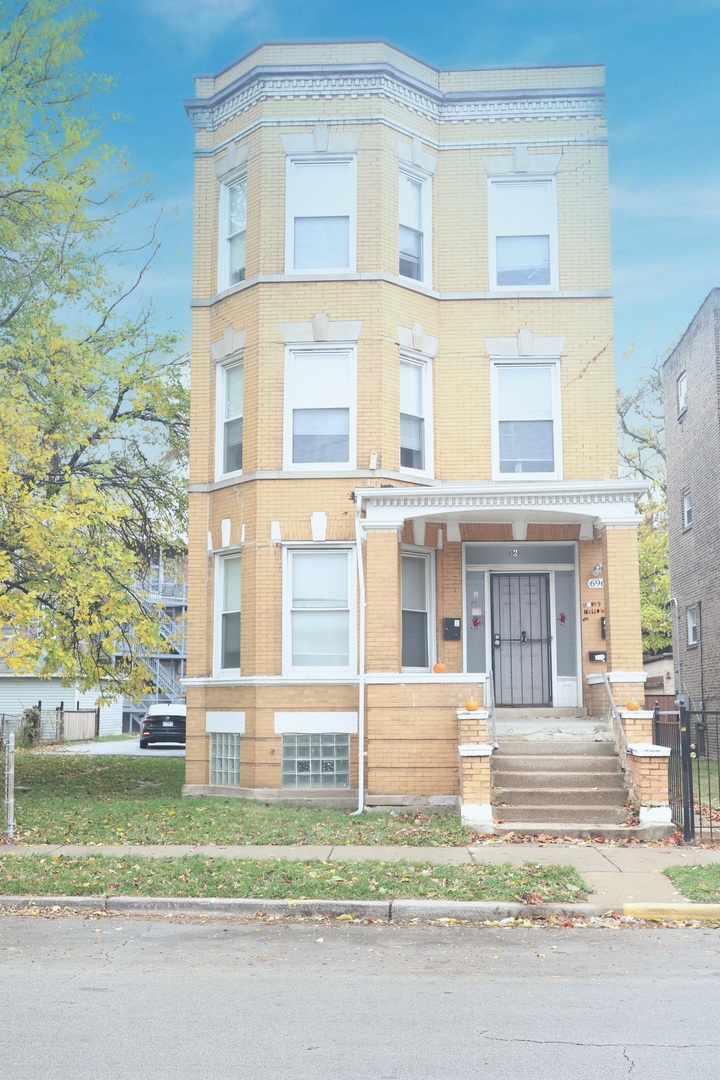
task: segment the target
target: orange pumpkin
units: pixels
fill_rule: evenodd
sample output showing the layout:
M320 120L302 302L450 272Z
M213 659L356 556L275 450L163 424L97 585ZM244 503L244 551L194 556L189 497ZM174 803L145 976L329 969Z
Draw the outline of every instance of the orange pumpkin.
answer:
M479 704L475 699L471 699L465 702L465 710L470 712L479 710Z
M436 673L444 673L448 671L448 668L446 664L442 662L438 662L433 665L433 671Z
M626 702L626 709L630 711L636 711L640 709L640 703L635 699L631 699Z

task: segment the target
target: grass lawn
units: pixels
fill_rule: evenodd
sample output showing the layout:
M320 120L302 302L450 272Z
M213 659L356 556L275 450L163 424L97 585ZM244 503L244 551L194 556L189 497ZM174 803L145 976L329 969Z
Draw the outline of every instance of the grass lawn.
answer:
M390 813L372 813L353 818L349 811L269 805L232 798L181 798L185 761L180 758L150 758L19 752L16 757L16 841L21 843L246 844L332 844L465 845L473 832L461 825L458 816L424 809Z
M584 901L588 889L574 868L560 866L462 865L443 866L419 862L387 863L375 860L349 863L310 861L208 859L200 856L177 859L117 858L105 857L24 856L11 854L0 857L0 895L116 895L204 897L239 897L263 899L373 899L414 898L460 900L512 901L532 903Z
M680 892L689 900L710 903L720 903L720 862L704 866L685 865L666 868L665 873Z
M720 809L720 792L718 780L718 764L716 760L699 757L693 761L693 788L696 802L705 807Z

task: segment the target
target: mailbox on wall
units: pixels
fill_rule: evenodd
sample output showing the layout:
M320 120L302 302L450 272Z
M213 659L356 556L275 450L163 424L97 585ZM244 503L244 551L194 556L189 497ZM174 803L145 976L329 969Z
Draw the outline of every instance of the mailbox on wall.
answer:
M460 640L461 636L461 619L457 618L443 618L443 636L445 641Z
M589 660L592 661L602 662L606 662L606 651L589 651Z

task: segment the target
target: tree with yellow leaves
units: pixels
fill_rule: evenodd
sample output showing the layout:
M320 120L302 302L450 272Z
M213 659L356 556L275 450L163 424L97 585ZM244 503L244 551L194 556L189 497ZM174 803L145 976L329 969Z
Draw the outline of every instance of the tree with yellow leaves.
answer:
M158 620L146 608L135 584L156 552L179 553L185 548L185 477L188 424L188 397L184 362L173 359L177 336L155 330L153 313L138 301L143 276L157 249L155 231L134 249L141 252L130 270L115 226L147 196L128 197L123 188L128 170L122 155L105 144L91 106L105 82L82 72L81 32L93 12L63 0L24 0L8 7L0 3L0 461L0 663L13 670L78 680L82 687L101 686L109 693L140 694L144 680L143 666L132 659L137 650L152 649L158 640ZM127 657L120 665L113 658L120 649Z
M672 633L670 603L669 544L667 513L661 361L657 361L649 372L639 377L632 393L618 394L618 420L620 464L624 473L642 479L650 485L650 490L638 507L644 516L638 530L641 609L641 619L644 653L652 655L672 649Z

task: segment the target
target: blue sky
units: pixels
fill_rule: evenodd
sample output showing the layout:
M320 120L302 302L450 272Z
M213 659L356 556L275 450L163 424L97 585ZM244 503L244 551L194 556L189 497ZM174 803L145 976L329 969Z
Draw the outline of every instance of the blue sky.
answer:
M453 9L431 0L372 0L346 5L333 0L103 0L85 40L88 69L113 75L117 86L102 104L104 111L120 111L130 119L109 131L113 141L127 147L138 172L148 175L150 189L169 212L161 258L145 284L163 313L183 332L189 329L192 194L192 136L182 102L193 95L193 75L215 72L263 41L350 39L383 39L436 67L447 68L602 63L606 65L613 233L616 361L620 385L629 389L636 375L672 347L711 288L720 284L720 0L469 0Z

